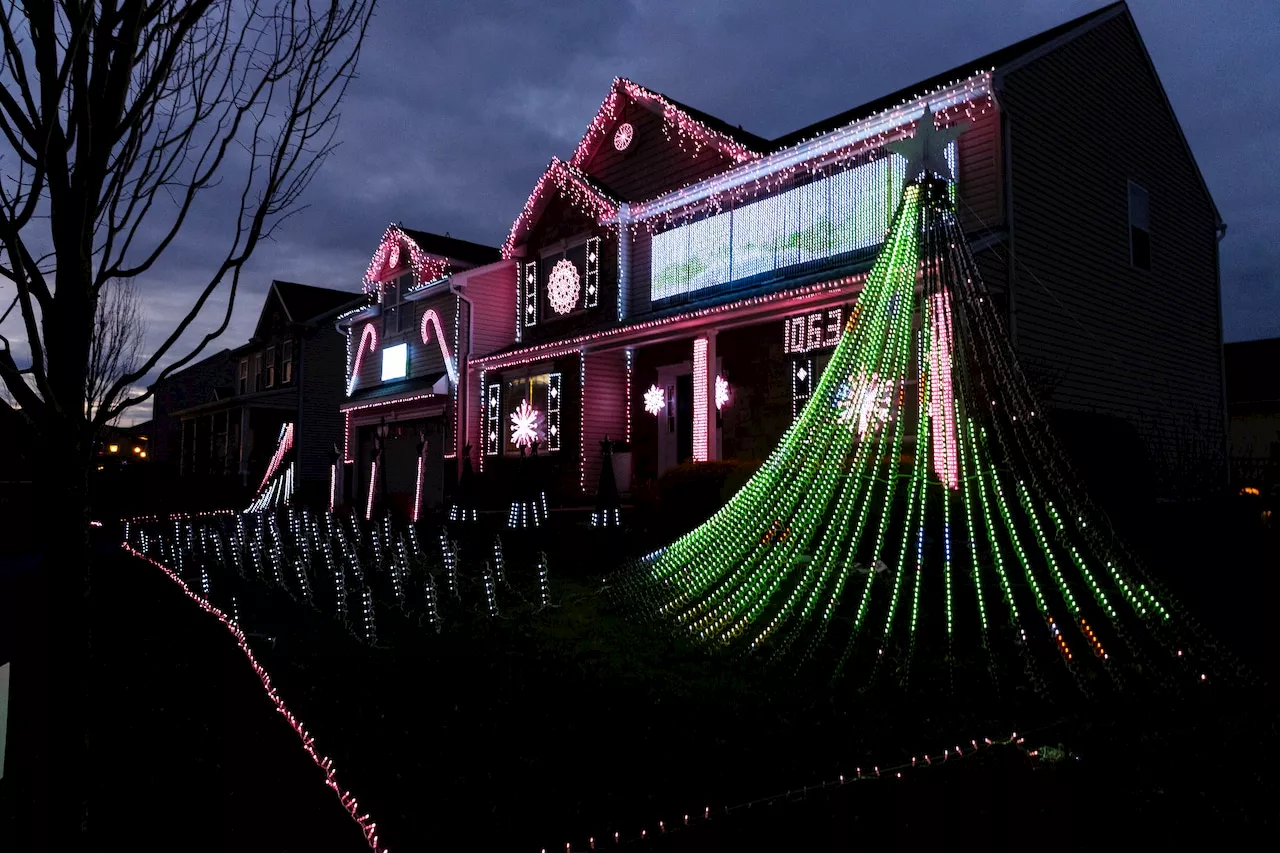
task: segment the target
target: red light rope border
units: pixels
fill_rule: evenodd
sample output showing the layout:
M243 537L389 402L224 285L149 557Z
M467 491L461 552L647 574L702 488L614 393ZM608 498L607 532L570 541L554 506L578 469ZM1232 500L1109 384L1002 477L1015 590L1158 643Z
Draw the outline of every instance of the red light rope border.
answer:
M233 637L259 679L268 698L298 736L303 748L314 764L325 773L324 784L337 795L345 810L359 827L370 849L378 853L389 853L388 849L379 846L376 822L372 821L369 814L360 814L357 801L351 793L339 788L332 760L317 751L313 735L309 734L301 722L288 708L272 683L270 675L258 661L249 646L246 636L236 623L218 608L192 591L186 583L168 567L138 551L125 542L121 544L125 551L151 564L162 571L193 601L204 611L216 617Z

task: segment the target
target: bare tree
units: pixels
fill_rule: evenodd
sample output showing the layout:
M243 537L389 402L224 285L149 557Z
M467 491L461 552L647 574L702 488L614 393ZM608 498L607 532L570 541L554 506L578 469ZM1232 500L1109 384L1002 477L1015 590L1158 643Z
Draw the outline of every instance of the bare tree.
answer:
M98 423L97 414L105 407L113 407L109 392L120 378L135 372L141 361L147 326L143 313L140 292L133 278L110 281L104 288L99 298L92 334L87 380L87 414L91 422ZM121 391L128 396L132 389L127 387Z
M42 707L33 717L45 728L31 733L40 750L30 787L38 807L30 813L35 838L56 850L87 846L84 775L88 752L84 686L88 656L89 547L87 533L87 475L94 431L147 396L127 392L164 361L161 377L186 365L228 327L243 266L258 245L298 209L301 195L336 143L337 108L353 75L376 0L0 0L0 35L4 48L0 95L0 273L17 291L0 309L17 307L24 349L0 334L0 378L17 405L0 404L0 418L23 422L38 436L42 453L37 495L49 528L44 534L41 580L46 631L27 670L58 674L45 678ZM173 244L196 210L206 234L209 214L222 211L227 249L212 261L187 313L147 356L103 383L96 401L90 402L90 369L99 304L110 281L145 276ZM173 351L203 313L216 291L226 294L225 311L185 354ZM15 683L15 702L25 695Z

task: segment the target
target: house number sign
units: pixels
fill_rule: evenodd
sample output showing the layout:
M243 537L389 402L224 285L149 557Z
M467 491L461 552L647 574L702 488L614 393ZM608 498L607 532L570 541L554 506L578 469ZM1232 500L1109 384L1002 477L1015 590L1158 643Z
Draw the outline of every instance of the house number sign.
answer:
M843 328L844 310L842 306L791 316L784 321L784 353L789 354L798 354L833 347L838 343Z

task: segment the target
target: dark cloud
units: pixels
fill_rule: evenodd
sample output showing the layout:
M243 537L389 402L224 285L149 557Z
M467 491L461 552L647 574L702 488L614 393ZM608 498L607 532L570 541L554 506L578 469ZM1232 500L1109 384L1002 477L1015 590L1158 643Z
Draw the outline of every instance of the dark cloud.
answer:
M340 147L308 191L307 207L248 266L224 345L233 346L249 336L272 277L355 290L381 232L390 221L498 245L550 157L568 156L616 76L621 74L763 136L776 136L965 62L1095 8L1098 2L1041 1L949 3L921 0L853 4L843 0L742 0L732 3L690 3L685 0L424 3L413 0L382 0L344 110ZM1280 334L1279 213L1274 197L1280 172L1272 141L1280 132L1276 92L1280 90L1280 17L1273 0L1220 4L1186 0L1133 0L1132 11L1230 233L1222 245L1224 324L1228 341ZM163 265L147 277L152 342L158 341L190 302L223 244L217 210L203 210Z

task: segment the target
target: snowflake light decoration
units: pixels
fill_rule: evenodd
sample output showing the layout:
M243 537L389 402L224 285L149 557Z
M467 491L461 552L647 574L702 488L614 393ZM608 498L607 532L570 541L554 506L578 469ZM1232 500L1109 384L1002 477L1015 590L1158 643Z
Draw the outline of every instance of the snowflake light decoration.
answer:
M837 393L838 421L847 425L863 437L869 429L877 429L891 418L891 400L893 384L890 380L881 380L875 372L868 378L865 373L860 371L858 376L850 378Z
M576 307L580 292L580 277L577 269L572 262L567 259L561 259L553 267L548 280L547 292L548 300L552 308L558 314L563 315L568 313Z
M522 400L520 404L511 415L511 441L518 447L530 447L538 440L538 429L541 418L541 413L529 404L529 400Z
M665 408L665 395L663 389L655 384L650 387L644 394L644 408L650 414L656 416Z
M718 375L715 378L714 400L717 410L721 410L729 401L729 383L722 377Z
M634 128L632 124L627 121L619 125L615 133L613 141L615 149L620 152L625 151L634 139Z

